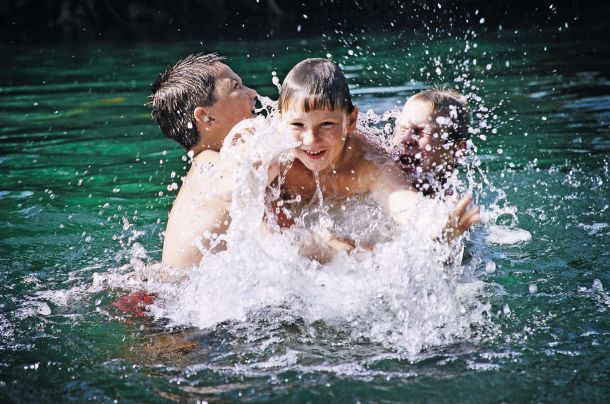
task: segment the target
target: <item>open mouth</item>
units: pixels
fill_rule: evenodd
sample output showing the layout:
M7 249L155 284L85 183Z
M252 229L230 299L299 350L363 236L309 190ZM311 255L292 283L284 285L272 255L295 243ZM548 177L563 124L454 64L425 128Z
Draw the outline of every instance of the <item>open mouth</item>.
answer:
M258 97L255 97L251 102L252 106L251 113L253 115L255 115L264 110L266 111L264 112L269 112L264 109L266 108L257 108L257 103ZM266 117L266 114L265 115Z
M317 160L322 158L325 154L326 150L315 151L310 151L302 149L301 150L303 151L304 155L313 160Z
M421 164L421 160L416 156L404 155L404 154L399 156L399 161L402 166L412 167L416 167L420 165Z

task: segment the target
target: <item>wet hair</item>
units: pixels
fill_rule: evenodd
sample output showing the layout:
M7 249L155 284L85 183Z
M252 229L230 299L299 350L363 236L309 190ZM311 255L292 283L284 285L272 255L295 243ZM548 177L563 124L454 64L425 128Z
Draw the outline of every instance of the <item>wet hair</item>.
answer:
M223 58L215 54L194 54L186 57L167 69L157 77L152 87L152 94L149 98L149 105L152 109L151 115L156 120L165 136L176 141L187 150L191 149L201 138L193 115L195 108L201 106L205 107L213 105L216 101L214 94L217 75L219 74Z
M302 61L293 67L286 77L281 87L279 102L279 108L280 112L296 107L308 112L315 110L340 110L349 115L354 109L346 79L340 68L328 59L316 58L310 58Z
M418 101L427 105L438 115L447 117L452 121L454 130L448 134L454 140L470 139L469 129L471 120L471 113L466 101L465 97L456 91L451 89L428 89L418 93L409 98L408 102Z

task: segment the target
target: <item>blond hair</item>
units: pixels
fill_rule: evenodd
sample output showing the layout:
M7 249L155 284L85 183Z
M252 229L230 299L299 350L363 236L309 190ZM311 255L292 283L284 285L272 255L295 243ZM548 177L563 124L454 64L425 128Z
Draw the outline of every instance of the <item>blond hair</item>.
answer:
M306 112L323 109L344 111L349 115L354 109L346 78L339 67L328 59L310 58L302 61L293 67L286 77L281 87L279 102L280 113L296 105Z
M420 102L427 105L438 115L445 116L450 119L453 124L454 131L449 135L456 139L468 139L470 136L469 130L471 121L471 112L467 104L465 97L456 91L451 89L429 89L420 92L409 98L408 102Z

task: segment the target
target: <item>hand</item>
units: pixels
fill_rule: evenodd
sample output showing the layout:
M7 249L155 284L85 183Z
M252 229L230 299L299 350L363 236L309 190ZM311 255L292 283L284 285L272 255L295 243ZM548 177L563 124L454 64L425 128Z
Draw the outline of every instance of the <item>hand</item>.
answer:
M469 206L473 198L469 195L465 195L458 203L453 211L449 215L449 219L444 232L447 240L451 242L468 230L471 226L480 222L481 220L479 207L475 205Z
M345 251L349 253L356 248L356 243L352 240L347 238L334 236L330 236L326 241L327 245L335 250L340 251Z

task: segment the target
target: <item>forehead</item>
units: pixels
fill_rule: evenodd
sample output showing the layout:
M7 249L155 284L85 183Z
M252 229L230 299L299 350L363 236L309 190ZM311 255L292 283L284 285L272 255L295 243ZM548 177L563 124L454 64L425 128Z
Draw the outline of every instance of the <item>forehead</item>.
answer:
M282 119L300 119L317 120L336 119L340 119L344 118L346 114L341 110L333 109L316 109L308 111L305 111L301 104L296 102L291 104L286 110L282 112Z
M407 103L405 104L400 116L400 122L403 123L412 122L410 123L424 124L433 121L435 117L434 109L432 105L419 101L407 101Z
M224 87L229 86L231 82L236 81L241 81L240 77L228 66L222 63L219 63L218 70L216 77L216 83L217 87Z

